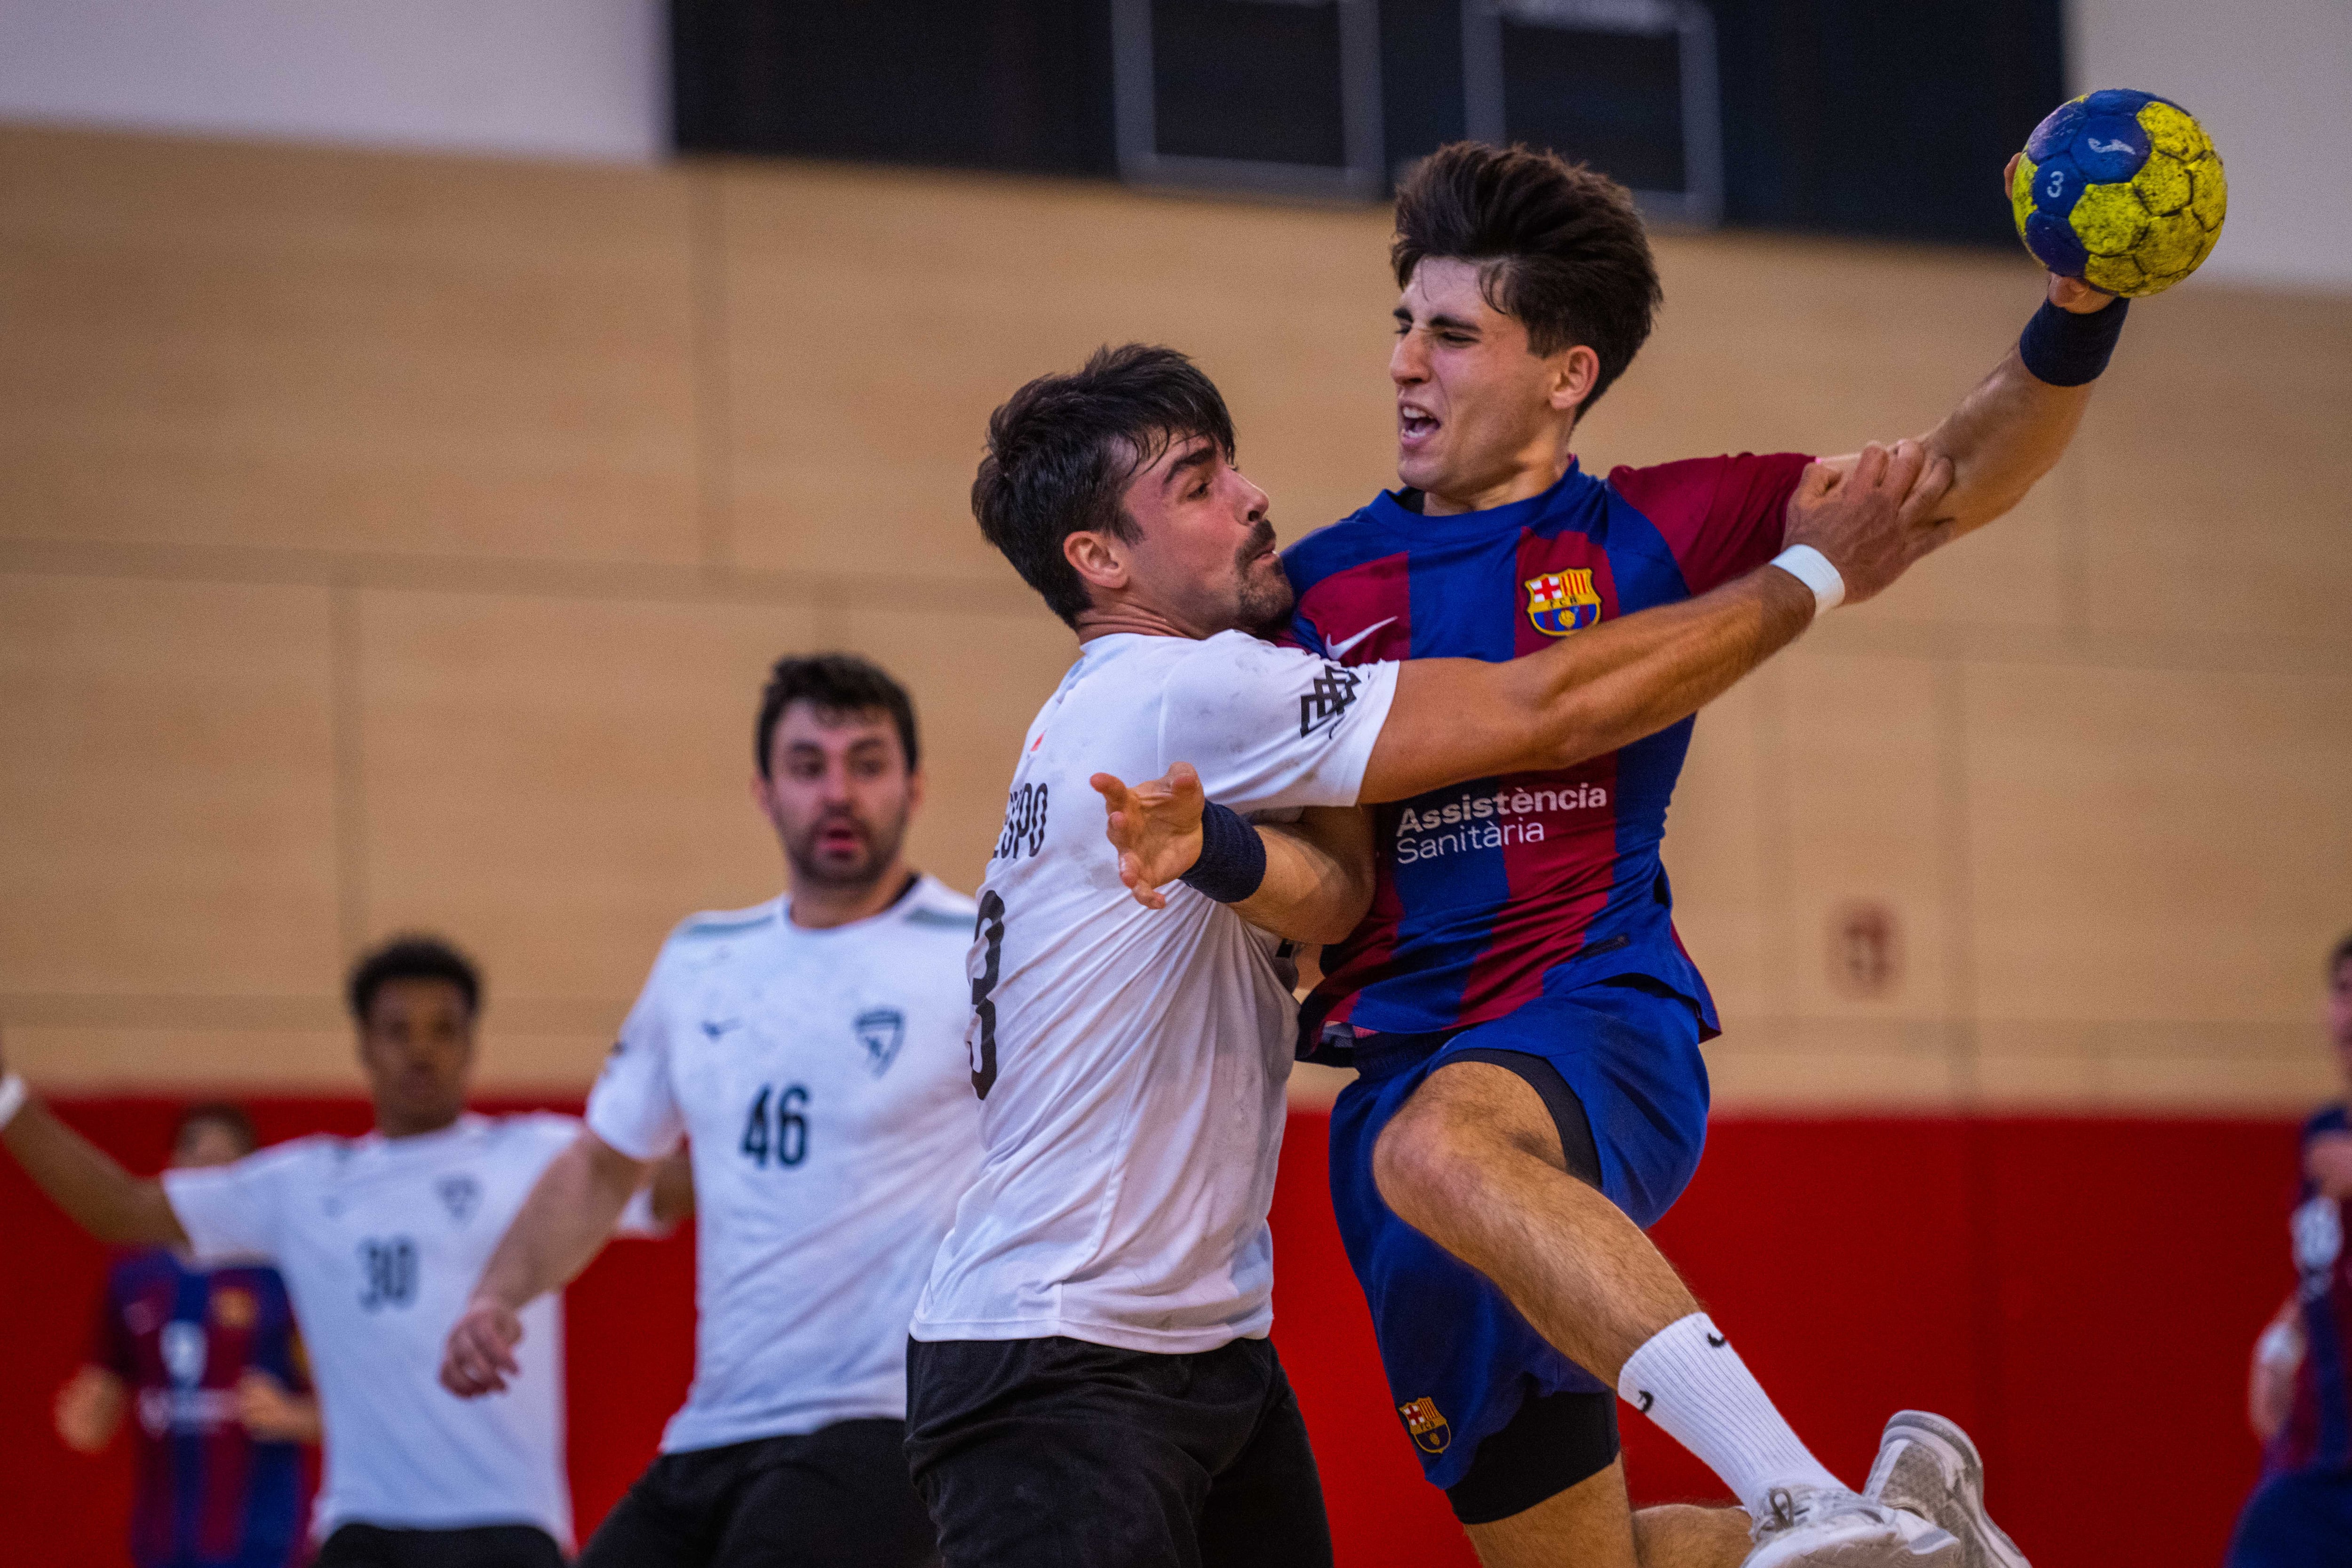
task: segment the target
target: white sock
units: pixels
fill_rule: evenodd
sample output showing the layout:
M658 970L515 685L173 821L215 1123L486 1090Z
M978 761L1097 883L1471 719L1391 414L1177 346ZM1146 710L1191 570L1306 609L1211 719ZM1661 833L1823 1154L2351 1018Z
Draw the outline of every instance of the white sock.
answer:
M1696 1456L1727 1484L1752 1515L1761 1517L1769 1492L1776 1487L1805 1485L1843 1490L1843 1486L1802 1444L1738 1355L1703 1312L1677 1320L1638 1348L1623 1365L1618 1385L1619 1395Z

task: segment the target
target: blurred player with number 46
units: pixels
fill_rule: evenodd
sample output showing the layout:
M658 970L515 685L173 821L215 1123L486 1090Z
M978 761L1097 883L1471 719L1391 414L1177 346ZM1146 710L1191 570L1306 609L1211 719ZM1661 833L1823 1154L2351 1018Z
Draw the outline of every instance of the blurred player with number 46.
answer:
M467 1398L547 1376L515 1361L531 1303L587 1264L650 1164L688 1142L697 1198L698 1287L696 1376L654 1462L588 1542L582 1568L911 1568L934 1559L933 1533L903 1459L908 1321L929 1265L978 1159L977 1107L962 1063L971 901L906 866L903 838L924 791L913 705L892 677L863 660L833 654L778 662L756 721L753 800L779 837L792 872L789 894L748 909L690 917L667 941L589 1101L585 1130L543 1176L490 1261L447 1345L443 1382Z

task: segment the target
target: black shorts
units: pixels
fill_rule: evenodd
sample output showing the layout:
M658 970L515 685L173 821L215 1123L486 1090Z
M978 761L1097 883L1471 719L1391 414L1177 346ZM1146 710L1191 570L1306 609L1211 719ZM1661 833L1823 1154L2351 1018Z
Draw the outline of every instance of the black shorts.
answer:
M1328 1568L1333 1555L1318 1473L1300 1410L1268 1341L1244 1339L1193 1354L1144 1354L1060 1338L910 1344L908 1454L915 1483L937 1523L948 1568Z
M840 1422L814 1432L659 1456L598 1528L580 1559L580 1568L917 1568L938 1561L930 1522L907 1476L903 1421L873 1417Z
M412 1529L349 1522L337 1528L320 1546L312 1568L563 1568L565 1559L555 1539L535 1526L515 1524L451 1529Z

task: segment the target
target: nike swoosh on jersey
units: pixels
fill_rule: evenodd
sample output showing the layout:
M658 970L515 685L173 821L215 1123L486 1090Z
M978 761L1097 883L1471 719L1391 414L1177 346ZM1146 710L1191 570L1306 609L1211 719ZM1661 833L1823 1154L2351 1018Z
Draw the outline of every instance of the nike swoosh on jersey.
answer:
M1394 622L1398 617L1391 616L1361 631L1347 640L1331 645L1330 657L1334 659L1344 658L1346 654L1367 639Z

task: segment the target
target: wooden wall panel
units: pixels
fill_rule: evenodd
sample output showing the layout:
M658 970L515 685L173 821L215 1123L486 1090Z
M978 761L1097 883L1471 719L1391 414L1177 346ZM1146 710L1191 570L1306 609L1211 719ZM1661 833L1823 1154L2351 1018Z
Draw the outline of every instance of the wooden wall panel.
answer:
M194 1091L268 1092L292 1085L352 1093L366 1092L349 1030L286 1030L178 1027L142 1028L9 1024L6 1032L7 1062L48 1091L95 1093L148 1089L161 1082Z
M2352 530L2345 527L2352 485L2352 308L2191 287L2136 307L2112 375L2087 416L2084 495L2091 621L2101 628L2174 631L2235 637L2352 640Z
M1685 767L1671 808L1664 857L1675 894L1676 927L1726 1018L1784 1017L1790 1009L1790 967L1780 949L1790 931L1785 910L1787 840L1781 747L1786 671L1767 665L1698 716Z
M784 166L730 170L723 179L734 549L740 563L865 575L912 567L949 578L1011 578L971 524L968 497L990 411L1032 376L1075 367L1103 343L1159 340L1192 352L1219 382L1234 412L1244 466L1274 496L1276 523L1291 538L1365 502L1391 476L1384 223L1372 214L1230 206L1143 196L1106 187Z
M0 710L15 740L1 761L0 990L11 1048L61 1081L348 1083L336 983L353 946L400 925L447 928L489 966L485 1082L538 1089L583 1080L667 928L689 910L755 901L781 885L778 851L744 798L752 702L766 663L786 648L854 647L907 679L924 715L931 799L911 841L921 863L968 888L983 869L1021 732L1073 656L1071 639L977 537L966 504L986 413L1023 380L1127 338L1173 342L1217 376L1286 538L1351 509L1392 478L1384 215L1138 195L1111 187L782 163L623 171L0 129ZM1668 842L1684 931L1723 1006L1717 1100L1728 1106L2278 1107L2332 1082L2313 1023L2318 954L2351 918L2352 563L2340 497L2352 487L2352 301L2233 293L2199 282L2139 307L2074 452L2017 513L1811 634L1701 719ZM1589 470L1733 449L1835 451L1927 428L2005 351L2039 296L2021 257L1741 235L1661 238L1667 305L1653 340L1580 437ZM1828 970L1832 915L1865 898L1896 912L1904 977L1881 998L1843 992Z
M1791 929L1786 962L1792 975L1795 1011L1807 1018L1926 1022L1951 1013L1948 919L1950 902L1943 851L1944 788L1937 668L1925 660L1824 655L1801 647L1785 664L1789 844L1785 906ZM1833 951L1848 915L1865 905L1893 916L1885 978L1848 972Z
M635 560L690 560L698 551L691 375L692 293L685 177L613 170L9 131L0 138L0 531L14 537Z
M8 736L0 758L0 993L268 996L311 992L338 962L329 595L309 589L0 575L0 708Z
M1966 674L1979 1013L1987 1019L2273 1021L2308 1017L2321 956L2347 918L2352 883L2352 679L2017 665L1971 665Z
M489 595L369 593L362 602L360 685L367 824L365 926L372 935L418 926L442 930L478 951L505 998L599 999L615 1025L671 925L698 909L750 905L782 886L780 850L748 795L759 693L773 658L809 643L805 612L769 606L540 599Z

